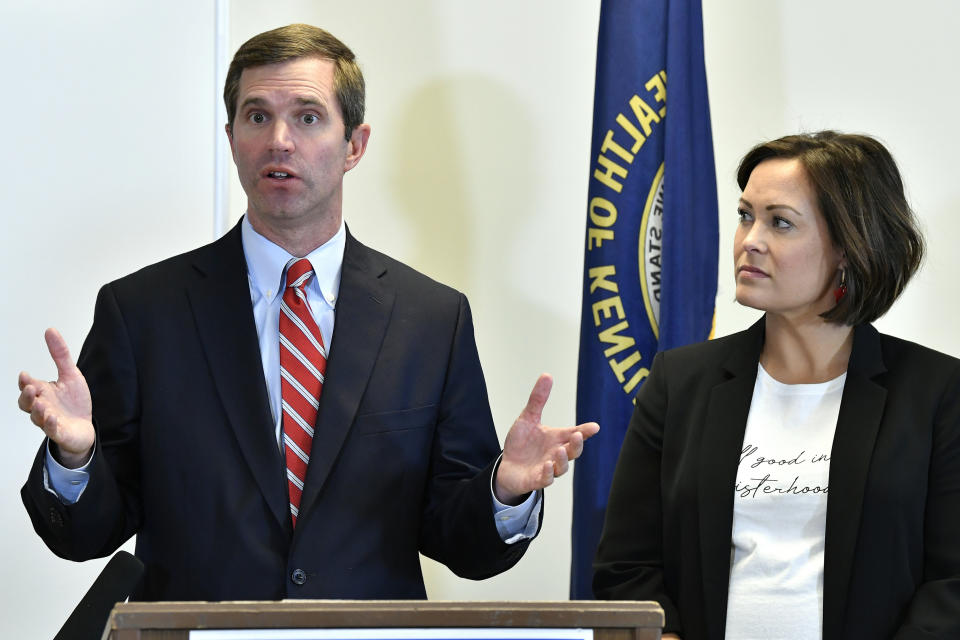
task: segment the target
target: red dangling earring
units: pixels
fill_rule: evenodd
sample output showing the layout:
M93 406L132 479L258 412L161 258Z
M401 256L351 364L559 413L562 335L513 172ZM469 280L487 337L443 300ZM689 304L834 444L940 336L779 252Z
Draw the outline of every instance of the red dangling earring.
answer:
M845 269L841 269L841 274L840 283L838 287L834 291L835 300L838 304L842 298L846 295L847 291L847 287L845 282L846 274Z

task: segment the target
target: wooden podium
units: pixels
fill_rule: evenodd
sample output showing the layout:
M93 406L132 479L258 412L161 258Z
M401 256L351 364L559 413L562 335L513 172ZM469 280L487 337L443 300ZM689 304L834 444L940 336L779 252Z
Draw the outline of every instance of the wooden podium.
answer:
M230 629L403 628L581 628L594 630L594 640L656 640L660 638L664 617L662 609L654 602L607 602L585 601L523 602L364 601L330 600L293 600L276 602L190 602L120 603L114 607L103 635L103 640L188 640L190 630Z

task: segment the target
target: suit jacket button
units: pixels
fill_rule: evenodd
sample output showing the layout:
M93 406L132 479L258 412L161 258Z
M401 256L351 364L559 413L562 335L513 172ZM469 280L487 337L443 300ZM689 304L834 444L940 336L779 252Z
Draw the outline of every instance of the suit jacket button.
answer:
M305 572L301 569L295 569L291 574L291 579L295 585L303 585L306 581L307 577Z

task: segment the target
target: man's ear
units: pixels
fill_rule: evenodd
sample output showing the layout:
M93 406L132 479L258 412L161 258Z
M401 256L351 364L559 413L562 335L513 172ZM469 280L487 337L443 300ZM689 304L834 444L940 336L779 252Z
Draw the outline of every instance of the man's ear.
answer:
M354 128L347 142L348 147L344 167L345 172L350 170L356 166L365 152L371 131L370 124L364 123Z
M230 145L231 151L235 159L235 151L234 142L232 134L232 128L230 123L225 123L225 131Z

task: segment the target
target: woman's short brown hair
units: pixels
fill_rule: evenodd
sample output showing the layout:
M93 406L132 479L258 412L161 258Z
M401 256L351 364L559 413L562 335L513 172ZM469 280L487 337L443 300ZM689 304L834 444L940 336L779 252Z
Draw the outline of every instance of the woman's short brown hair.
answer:
M237 51L229 67L224 86L224 101L228 117L228 124L231 128L236 114L240 80L243 70L247 68L279 63L294 59L312 57L331 60L334 64L334 89L345 123L345 136L348 141L353 129L363 123L365 104L365 83L353 52L341 41L325 30L307 24L292 24L256 35L244 43Z
M799 160L814 187L820 209L824 217L833 243L844 252L847 264L845 276L847 292L833 308L821 315L829 321L853 325L874 321L888 310L923 261L924 242L914 214L905 198L902 180L893 157L881 143L869 136L822 131L814 133L793 135L757 145L746 154L738 167L737 182L743 190L753 170L763 161L774 158Z

